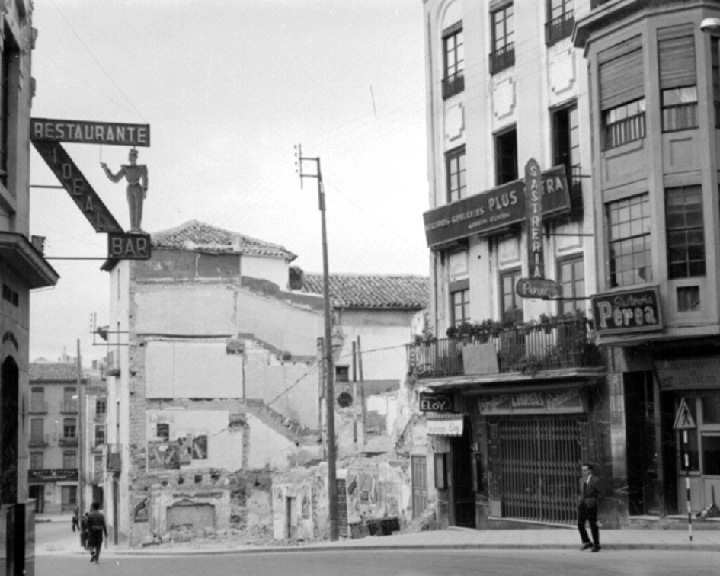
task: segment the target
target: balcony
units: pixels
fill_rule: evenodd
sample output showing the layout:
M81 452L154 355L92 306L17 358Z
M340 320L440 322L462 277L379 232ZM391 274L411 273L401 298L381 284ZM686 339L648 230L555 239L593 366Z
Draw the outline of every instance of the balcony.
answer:
M571 36L574 28L574 11L569 11L556 18L555 18L546 24L546 45L551 46L563 39Z
M465 86L464 77L464 71L460 71L447 77L442 80L442 95L444 100L449 98L463 91Z
M63 447L74 446L78 446L78 439L77 435L72 437L59 437L58 442L59 446L65 446Z
M30 402L29 413L32 414L46 414L48 411L48 403L40 401Z
M78 413L78 401L72 401L70 402L62 402L60 405L60 412L64 414Z
M608 150L633 141L645 138L645 112L634 115L610 124L604 125L604 150Z
M610 1L611 0L591 0L590 5L591 10L594 10Z
M489 56L489 61L490 73L494 74L511 67L515 65L515 60L514 43L508 43L508 44L493 52Z
M603 358L594 342L594 333L590 321L581 318L549 320L545 323L530 323L520 326L476 325L462 331L457 337L418 342L407 346L409 372L420 380L464 376L463 348L470 344L492 344L497 352L499 373L515 373L534 376L538 371L585 368L600 368L604 367Z
M42 435L31 435L29 442L29 447L34 448L41 447L45 447L49 446L49 434L44 434Z

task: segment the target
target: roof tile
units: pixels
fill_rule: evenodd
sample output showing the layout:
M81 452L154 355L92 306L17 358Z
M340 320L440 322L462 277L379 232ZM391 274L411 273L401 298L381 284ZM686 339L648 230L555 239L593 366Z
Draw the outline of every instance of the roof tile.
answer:
M293 261L297 256L283 247L248 236L226 230L195 220L191 220L177 227L152 234L152 247L160 249L177 249L219 253L235 253L251 255L276 256L284 258L289 262Z
M347 308L395 309L423 309L428 306L429 298L429 278L424 276L404 275L367 275L331 274L329 278L329 288L334 307ZM319 274L304 273L303 276L302 291L308 293L314 293L323 294L323 276Z
M29 378L30 382L51 381L59 381L76 382L78 373L77 364L73 363L45 362L39 363L29 363Z

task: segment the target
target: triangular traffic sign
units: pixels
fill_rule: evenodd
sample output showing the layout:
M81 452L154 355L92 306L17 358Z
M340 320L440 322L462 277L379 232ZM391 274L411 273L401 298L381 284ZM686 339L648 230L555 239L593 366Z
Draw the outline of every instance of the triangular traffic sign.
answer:
M685 399L683 398L678 409L674 425L674 429L678 431L696 429L696 424L687 404Z

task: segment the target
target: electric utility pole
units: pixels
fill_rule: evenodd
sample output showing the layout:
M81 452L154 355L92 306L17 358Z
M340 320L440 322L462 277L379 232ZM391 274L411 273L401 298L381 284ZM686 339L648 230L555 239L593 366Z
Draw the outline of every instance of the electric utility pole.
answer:
M317 180L318 186L318 201L321 214L323 269L323 285L325 330L324 343L324 360L326 375L325 397L326 406L327 431L326 436L328 468L328 489L330 532L330 541L338 541L338 501L336 459L337 458L334 423L334 367L332 353L332 322L329 287L328 252L325 207L325 194L319 157L303 157L300 143L296 146L297 168L302 188L303 178L313 178ZM306 162L311 162L315 164L315 171L310 173L304 173L303 168Z

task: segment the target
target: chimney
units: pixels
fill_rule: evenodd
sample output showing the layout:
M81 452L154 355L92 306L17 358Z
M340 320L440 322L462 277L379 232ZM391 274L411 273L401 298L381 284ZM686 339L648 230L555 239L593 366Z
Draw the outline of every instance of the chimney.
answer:
M303 286L303 272L301 268L297 266L289 266L289 290L301 290Z

